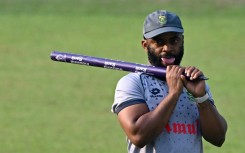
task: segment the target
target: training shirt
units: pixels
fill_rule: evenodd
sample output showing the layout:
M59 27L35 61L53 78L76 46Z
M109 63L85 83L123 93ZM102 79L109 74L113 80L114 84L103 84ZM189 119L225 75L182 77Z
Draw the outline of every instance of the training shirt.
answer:
M128 153L189 153L203 153L202 138L200 131L199 118L199 114L197 106L192 97L185 88L184 88L182 93L170 118L168 123L163 130L163 132L153 141L142 148L136 147L127 137L128 149ZM140 103L145 103L148 107L150 111L154 110L159 104L168 94L168 87L166 81L158 79L152 76L147 75L142 73L129 73L129 74L120 79L117 85L115 92L115 97L114 102L112 106L112 112L117 114L123 109L128 106ZM213 103L212 96L210 92L209 88L206 84L206 92L209 94L210 98L209 100Z

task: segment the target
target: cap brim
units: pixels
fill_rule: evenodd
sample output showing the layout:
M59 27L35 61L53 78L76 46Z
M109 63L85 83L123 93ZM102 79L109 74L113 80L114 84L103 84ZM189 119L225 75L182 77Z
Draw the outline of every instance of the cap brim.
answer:
M151 38L152 38L160 34L168 32L175 32L182 33L185 31L183 29L175 27L162 27L164 28L160 28L153 31L149 32L145 34L144 33L144 37L148 39Z

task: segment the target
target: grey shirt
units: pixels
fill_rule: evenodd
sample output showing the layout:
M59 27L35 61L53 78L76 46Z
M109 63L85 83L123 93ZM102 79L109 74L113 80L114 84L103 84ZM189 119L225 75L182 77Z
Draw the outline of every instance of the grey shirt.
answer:
M188 93L186 89L184 89L171 116L168 123L163 130L163 132L154 140L143 148L139 148L132 143L129 139L127 139L128 147L128 153L175 153L179 152L184 153L203 153L202 138L200 130L199 119L199 114L198 109L196 104L193 100L193 97ZM112 112L117 114L123 109L128 106L140 103L145 103L148 107L150 111L154 110L159 104L168 94L168 87L166 82L151 76L140 73L130 73L119 80L115 92L115 97L114 102L112 106ZM213 100L208 86L206 84L206 91L209 95L210 99L209 99L213 104Z

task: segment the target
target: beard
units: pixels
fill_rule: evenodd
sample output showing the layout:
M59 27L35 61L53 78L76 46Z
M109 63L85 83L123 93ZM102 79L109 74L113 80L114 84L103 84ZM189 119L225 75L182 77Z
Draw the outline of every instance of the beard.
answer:
M155 54L156 52L154 51L156 50L148 46L147 49L148 59L151 65L158 67L165 67L168 65L163 65L161 61L162 56L161 54L157 55ZM172 53L166 53L165 56L170 56L175 58L174 65L180 65L181 62L184 54L184 46L182 45L181 47L180 45L179 52L177 55Z

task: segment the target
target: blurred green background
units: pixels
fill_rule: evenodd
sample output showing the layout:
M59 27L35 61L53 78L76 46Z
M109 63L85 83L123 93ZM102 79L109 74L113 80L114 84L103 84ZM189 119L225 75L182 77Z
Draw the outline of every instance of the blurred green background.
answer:
M171 0L117 0L20 0L0 0L0 7L0 93L0 153L79 153L83 152L90 153L122 153L126 152L125 136L118 123L116 116L109 111L114 97L114 90L118 80L128 72L117 71L55 62L51 61L49 55L54 50L95 56L146 64L147 62L146 56L140 44L142 36L142 25L146 15L158 9L165 9L175 12L181 17L185 31L185 54L182 65L195 65L204 71L205 75L210 78L209 83L218 109L227 120L229 127L226 141L222 147L218 148L204 142L204 151L210 153L243 153L245 149L244 131L245 123L243 118L245 114L244 107L245 94L244 85L244 67L245 13L245 2L241 0L187 0L183 1Z

